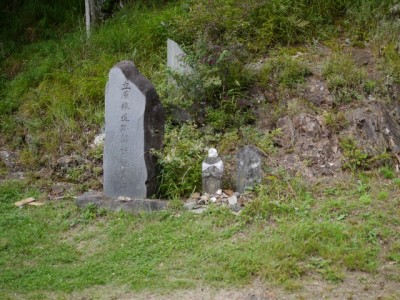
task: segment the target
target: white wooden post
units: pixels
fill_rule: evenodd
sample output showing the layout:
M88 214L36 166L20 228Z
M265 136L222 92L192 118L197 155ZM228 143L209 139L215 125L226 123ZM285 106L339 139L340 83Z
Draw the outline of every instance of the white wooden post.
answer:
M90 18L91 13L89 0L85 0L85 13L86 27L86 31L87 37L89 40L90 36L90 27L91 23Z

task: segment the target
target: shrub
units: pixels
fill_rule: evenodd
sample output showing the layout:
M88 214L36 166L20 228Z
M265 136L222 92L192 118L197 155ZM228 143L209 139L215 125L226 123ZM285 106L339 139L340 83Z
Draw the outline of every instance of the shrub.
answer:
M205 138L197 128L192 124L185 124L180 127L167 126L165 136L165 146L162 153L159 153L159 162L161 170L160 181L160 191L161 197L173 198L178 197L187 196L192 192L201 188L201 163L205 156L205 146L206 148Z
M292 88L299 84L304 82L306 76L311 75L311 71L309 69L303 61L296 60L286 55L282 55L275 58L271 59L266 63L261 72L261 84L266 85L278 85L284 88Z
M334 101L338 104L351 102L351 101L360 97L360 95L363 91L362 87L364 82L366 81L366 73L364 69L358 68L353 60L349 56L335 54L327 61L323 67L322 73L328 84L328 87L334 97Z

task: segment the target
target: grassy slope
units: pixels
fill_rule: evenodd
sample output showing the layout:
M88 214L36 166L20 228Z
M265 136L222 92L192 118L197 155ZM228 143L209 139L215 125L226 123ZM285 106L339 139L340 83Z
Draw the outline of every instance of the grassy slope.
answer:
M387 180L375 173L353 178L346 183L305 187L297 181L280 176L268 178L268 189L261 188L257 199L238 217L223 209L214 208L204 215L198 216L177 210L157 214L133 216L100 212L90 209L81 212L73 205L72 199L46 203L43 207L14 208L13 202L30 195L46 197L30 182L1 182L0 190L0 288L9 299L15 296L42 298L46 295L62 296L72 291L108 284L114 287L127 286L130 291L189 288L203 284L215 286L245 285L256 278L290 287L297 286L306 275L319 274L327 281L342 281L348 271L361 271L379 275L398 284L400 277L399 184L388 169ZM205 146L218 144L222 152L229 152L241 143L252 142L267 151L273 148L270 136L258 133L233 103L238 99L246 98L247 76L243 66L269 53L272 58L256 82L269 86L271 80L281 88L295 86L303 81L308 70L287 59L286 51L292 56L298 49L282 47L292 43L307 42L314 38L335 39L340 33L358 43L367 40L387 43L382 66L397 81L400 62L393 38L378 31L397 32L396 26L386 14L391 1L364 1L355 12L351 10L352 1L323 1L304 8L304 1L266 1L273 6L258 7L260 1L249 1L244 8L241 1L218 0L214 9L208 8L208 0L144 9L130 8L121 12L94 31L90 43L85 42L83 28L57 38L39 41L23 47L4 61L2 67L0 118L2 136L7 146L21 150L20 162L26 169L37 170L44 166L52 168L58 157L75 153L90 158L101 157L101 150L86 150L103 123L103 94L108 71L115 62L124 59L134 60L142 72L154 82L167 106L177 101L169 96L164 70L166 37L171 37L189 45L193 58L208 62L212 67L199 68L201 76L188 83L181 100L199 101L191 95L199 84L207 87L205 94L214 106L210 108L207 122L213 126L202 131L189 124L179 127L168 126L165 152L161 158L164 166L163 193L172 197L186 194L198 187L199 181L195 167L191 172L185 172L188 164L198 166ZM87 169L79 167L68 170L63 179L81 183L87 188L89 180L98 175L90 165ZM341 70L327 68L327 77L335 84L343 84ZM387 22L378 30L372 15L380 15ZM350 89L353 80L358 81L358 72L351 78L344 77L344 85ZM391 273L382 273L381 268L390 264L393 269ZM362 30L368 22L376 32Z

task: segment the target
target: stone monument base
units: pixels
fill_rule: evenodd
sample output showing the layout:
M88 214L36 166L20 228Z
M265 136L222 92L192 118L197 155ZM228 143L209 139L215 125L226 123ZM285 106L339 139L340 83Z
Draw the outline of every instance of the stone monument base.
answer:
M167 201L160 200L142 199L131 199L127 197L120 197L116 198L110 197L105 196L102 192L93 191L89 191L78 197L76 201L76 205L81 208L86 208L90 204L94 204L96 207L114 211L123 211L131 213L138 213L142 211L152 212L154 211L165 210L167 207Z

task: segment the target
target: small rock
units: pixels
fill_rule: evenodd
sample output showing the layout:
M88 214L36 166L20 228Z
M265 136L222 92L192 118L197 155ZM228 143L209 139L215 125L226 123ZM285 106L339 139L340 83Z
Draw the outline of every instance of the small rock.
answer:
M228 201L229 205L236 205L238 201L237 197L235 196L237 195L232 195L232 196L228 198Z
M207 201L209 200L209 196L207 195L202 195L200 198L200 200Z
M216 195L222 195L222 190L220 189L218 189L216 193Z
M197 208L190 211L194 213L196 214L200 214L206 211L207 209L207 207L199 207L201 208Z
M193 210L196 205L196 202L189 202L187 203L186 203L182 206L186 209L189 210Z
M120 196L118 198L119 201L131 201L132 199L130 197Z
M237 204L233 205L229 205L229 207L232 211L237 213L241 211L241 207Z
M61 166L62 167L66 167L70 165L74 160L75 159L71 156L64 156L60 158L57 161L57 165Z
M200 199L201 198L200 194L196 192L197 193L193 193L191 196L191 199L196 200Z
M209 197L210 196L204 195L202 197L201 195L199 202L198 200L198 204L203 205L208 203Z
M210 201L214 203L217 202L217 198L216 197L212 197L211 196Z
M236 192L232 195L234 195L238 198L240 198L241 197L241 193L237 192Z
M93 147L97 147L97 146L105 144L104 143L105 137L105 133L100 133L98 136L97 134L91 146Z
M230 190L224 190L224 193L229 196L232 196L234 193L234 191Z

